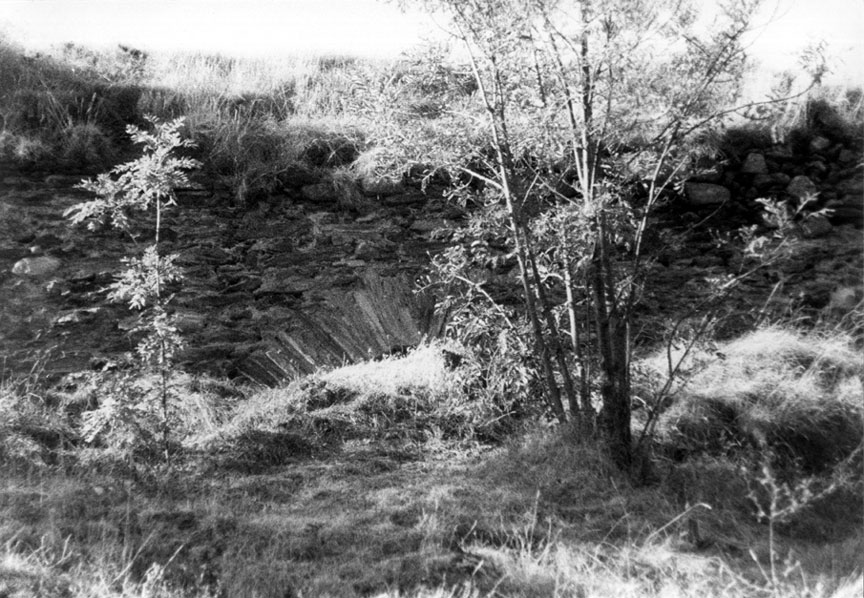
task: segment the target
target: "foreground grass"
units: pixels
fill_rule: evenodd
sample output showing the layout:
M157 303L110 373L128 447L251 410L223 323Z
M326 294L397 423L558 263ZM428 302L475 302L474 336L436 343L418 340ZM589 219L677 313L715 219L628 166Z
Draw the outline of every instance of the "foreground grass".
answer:
M725 544L695 547L686 540L689 519L702 517L702 509L683 511L668 487L637 488L612 470L595 449L575 446L555 435L537 434L503 449L452 452L406 462L377 445L349 445L339 457L281 467L255 475L156 474L145 483L124 483L108 475L47 473L6 476L0 488L4 543L0 580L20 596L154 596L158 595L291 596L413 595L427 591L449 596L461 587L464 595L535 596L717 596L737 595L830 596L855 582L864 541L859 531L838 541L817 543L785 538L773 551L794 561L775 588L767 584L748 551L764 562L770 556L764 529L741 513L727 522Z
M59 424L32 408L15 407L7 391L2 431L5 454L0 488L0 592L7 596L138 597L220 596L257 597L312 596L860 596L864 534L861 529L860 473L848 465L858 454L847 449L828 469L803 473L764 450L747 449L731 435L726 445L696 447L686 422L700 403L715 407L724 387L730 403L784 414L797 425L776 428L774 435L809 421L813 432L843 412L861 418L860 358L845 343L770 329L723 346L724 360L702 365L691 377L696 394L678 388L675 405L664 414L651 483L637 483L610 465L599 446L575 441L572 431L514 422L498 435L476 434L491 422L514 418L463 392L471 356L456 367L440 346L425 347L406 355L316 374L287 388L239 398L214 382L197 382L185 409L187 428L171 467L137 465L118 447L89 448L75 440L72 424L66 451L11 451L59 429ZM809 390L821 396L805 403L798 394L752 391L748 403L732 390L756 384L746 364L795 388L794 378L823 373ZM832 419L813 418L824 410Z

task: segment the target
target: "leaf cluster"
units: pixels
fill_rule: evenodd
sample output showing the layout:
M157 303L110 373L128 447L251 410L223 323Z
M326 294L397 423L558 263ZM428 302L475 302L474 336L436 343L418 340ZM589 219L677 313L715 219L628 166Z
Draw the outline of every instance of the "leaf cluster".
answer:
M175 189L193 186L187 171L199 167L200 163L192 158L175 155L178 149L195 147L194 141L181 138L180 130L184 120L180 118L164 123L152 116L147 118L156 131L150 133L130 124L126 129L133 142L143 146L141 156L136 160L117 166L109 173L100 174L96 179L82 182L79 187L96 195L97 199L75 205L67 210L65 214L75 224L86 222L91 230L106 224L130 233L130 210L146 211L156 204L161 208L176 204Z

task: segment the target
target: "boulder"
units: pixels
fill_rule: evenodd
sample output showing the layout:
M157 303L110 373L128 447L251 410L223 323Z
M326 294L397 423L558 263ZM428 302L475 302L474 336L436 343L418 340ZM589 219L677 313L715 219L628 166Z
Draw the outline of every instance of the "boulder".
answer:
M98 307L86 308L73 310L64 312L55 317L53 321L53 326L58 326L60 327L84 323L90 321L102 314L105 309Z
M785 192L800 202L801 202L816 195L818 191L816 186L809 177L800 175L793 178L787 186Z
M786 162L793 159L795 155L791 147L787 145L780 145L773 148L766 153L767 157L778 162Z
M828 138L821 136L816 136L810 141L809 148L811 152L821 152L827 149L831 146L831 142Z
M773 183L779 185L785 186L789 184L791 180L790 176L782 172L778 172L771 175Z
M353 257L360 260L381 259L384 254L383 247L379 244L369 241L359 241L356 246L354 252Z
M833 230L833 226L826 216L815 213L807 216L801 223L801 229L802 233L805 238L816 238L825 236Z
M723 186L709 183L686 183L685 188L687 197L691 205L700 206L709 206L722 204L728 202L731 198L731 194L728 188Z
M765 158L763 154L759 152L751 152L747 157L741 169L741 172L747 174L766 174L768 171Z
M29 276L41 276L53 273L60 268L62 262L58 258L47 256L41 256L39 257L30 257L24 258L15 263L12 270L13 274Z
M851 194L859 196L864 195L864 179L857 177L847 179L837 184L836 187L838 194L842 195Z
M831 294L827 310L837 313L845 314L856 308L864 298L864 287L860 286L845 286L836 288Z
M859 158L859 154L848 149L843 148L840 152L838 156L838 162L844 165L848 165L854 162Z
M175 323L176 328L183 334L189 334L197 332L203 329L207 323L207 315L196 313L192 311L188 311L177 315Z
M366 266L367 262L361 259L343 259L332 263L335 266L345 266L351 268L362 268Z
M329 203L335 203L338 199L334 187L328 183L319 183L303 186L301 190L301 194L304 200L314 203L326 204Z
M806 171L810 176L821 180L829 171L828 167L823 161L819 160L814 160L806 164Z
M762 191L766 189L771 187L774 183L774 179L771 175L765 174L756 174L753 179L753 185L757 190Z

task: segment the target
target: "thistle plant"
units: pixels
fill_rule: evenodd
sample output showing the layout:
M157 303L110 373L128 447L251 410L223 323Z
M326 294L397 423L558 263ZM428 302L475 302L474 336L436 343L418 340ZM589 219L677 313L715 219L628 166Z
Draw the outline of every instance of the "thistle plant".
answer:
M175 353L183 345L174 318L167 308L172 298L167 285L182 280L182 273L175 263L177 254L163 255L159 250L164 211L176 205L176 188L193 186L187 172L200 166L199 161L177 155L177 150L194 146L194 142L181 136L182 118L167 122L148 116L153 132L130 125L126 130L134 143L142 146L142 154L138 159L115 167L112 171L83 182L78 186L96 195L97 199L73 206L65 213L74 224L85 223L91 231L107 225L124 231L139 246L139 238L133 229L135 212L142 216L151 213L155 214L155 233L139 256L124 258L125 268L109 288L109 299L128 303L129 307L140 312L139 322L132 333L144 333L137 349L142 371L157 373L163 450L168 458L170 380ZM119 406L116 401L109 401L90 415L87 424L89 438L93 439L108 426L116 425ZM127 427L136 429L138 422L122 422ZM141 405L136 409L123 409L124 413L139 413ZM140 398L129 398L137 403Z

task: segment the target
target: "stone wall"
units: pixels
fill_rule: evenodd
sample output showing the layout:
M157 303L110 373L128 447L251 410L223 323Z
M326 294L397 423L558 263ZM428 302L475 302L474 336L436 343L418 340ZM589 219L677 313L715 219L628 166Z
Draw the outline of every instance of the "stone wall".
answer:
M457 226L464 214L436 197L400 185L372 186L366 189L341 190L325 178L310 183L308 178L283 189L255 206L230 207L234 197L226 190L181 192L180 205L165 219L165 251L178 253L187 278L172 302L187 346L178 360L188 370L275 384L322 367L374 357L440 333L431 298L415 291L415 281L442 242L431 234L435 229ZM73 187L81 177L18 172L6 163L0 175L0 349L9 372L27 370L42 352L47 371L58 374L120 362L135 344L126 332L135 327L135 313L107 301L103 290L121 267L120 258L135 252L132 243L115 231L90 232L70 229L62 211L89 196Z
M685 186L685 195L693 208L718 208L722 206L734 215L747 216L764 210L757 199L770 199L784 201L793 214L807 199L814 199L797 214L797 223L805 237L816 238L829 234L834 226L852 225L859 228L864 227L864 161L860 131L851 131L839 126L822 126L809 133L795 132L782 143L773 143L764 134L740 135L737 143L729 144L720 160L707 162L694 172Z
M166 219L166 251L178 253L187 278L173 302L187 346L179 361L188 370L275 384L322 367L378 356L440 333L431 298L414 290L430 256L445 246L438 230L461 226L465 214L434 194L401 184L377 183L352 187L306 170L286 177L278 191L251 206L226 189L181 193L180 205ZM70 206L91 197L74 187L82 177L21 171L0 163L0 363L6 372L25 372L42 356L47 371L58 374L120 362L136 343L128 334L137 319L125 306L109 303L103 290L121 267L120 258L135 252L132 243L115 231L72 230L61 214ZM696 222L710 216L709 226L758 222L765 209L758 199L778 200L796 209L805 198L817 198L795 217L806 243L779 266L765 269L748 282L735 308L743 314L768 299L819 310L828 306L843 287L861 283L861 228L864 223L864 176L861 140L837 128L826 128L776 144L756 134L726 145L721 159L700 164L684 186L683 205ZM681 304L698 300L702 279L722 277L736 259L729 248L719 248L705 226L691 232L687 243L657 262L651 276L657 289L644 298L646 317L672 317ZM658 225L677 227L688 220L676 207L672 222L665 216Z

